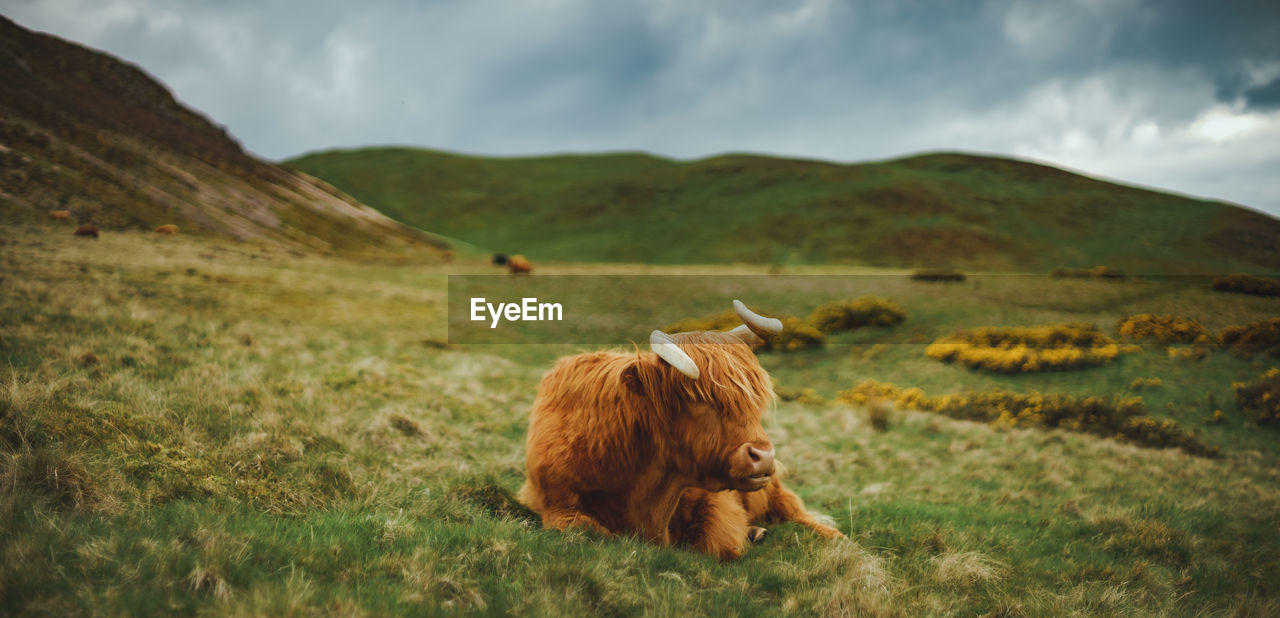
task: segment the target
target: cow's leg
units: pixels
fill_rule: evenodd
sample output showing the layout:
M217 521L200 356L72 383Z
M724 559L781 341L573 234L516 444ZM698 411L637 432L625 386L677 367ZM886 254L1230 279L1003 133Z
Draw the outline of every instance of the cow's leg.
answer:
M520 501L540 515L544 528L562 530L573 527L577 527L602 534L609 534L609 530L593 517L582 510L581 499L577 494L565 491L547 492L541 491L533 483L526 481L519 494Z
M684 492L669 527L672 540L685 543L704 553L714 556L723 561L738 559L743 554L748 536L748 515L733 491L709 492L699 489L689 489Z
M601 534L608 535L609 531L593 517L574 508L552 508L541 514L544 527L550 529L563 530L574 527L580 528Z
M835 528L821 520L806 509L801 499L783 486L780 480L775 479L764 491L767 502L767 511L763 513L755 513L753 508L752 516L753 521L762 515L771 520L784 521L793 521L810 528L822 536L829 539L844 538L845 535Z

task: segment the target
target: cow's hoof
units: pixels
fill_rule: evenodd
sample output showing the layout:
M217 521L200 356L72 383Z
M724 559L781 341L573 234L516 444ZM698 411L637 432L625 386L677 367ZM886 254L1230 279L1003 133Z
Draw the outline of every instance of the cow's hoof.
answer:
M767 533L767 528L752 526L748 528L747 536L748 540L753 543L761 541Z
M847 538L842 532L832 527L819 524L814 527L814 529L817 533L826 538L831 540Z

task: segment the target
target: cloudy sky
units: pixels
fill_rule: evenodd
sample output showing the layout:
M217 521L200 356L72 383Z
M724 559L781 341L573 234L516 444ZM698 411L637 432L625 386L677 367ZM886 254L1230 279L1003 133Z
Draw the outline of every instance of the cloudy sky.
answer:
M334 147L404 144L490 155L636 150L685 159L741 150L855 163L941 149L996 153L1044 161L1098 176L1239 203L1280 216L1280 1L1094 0L880 1L792 0L476 0L331 2L319 0L4 0L0 11L21 24L102 49L139 65L171 87L179 98L224 125L254 153L272 160Z

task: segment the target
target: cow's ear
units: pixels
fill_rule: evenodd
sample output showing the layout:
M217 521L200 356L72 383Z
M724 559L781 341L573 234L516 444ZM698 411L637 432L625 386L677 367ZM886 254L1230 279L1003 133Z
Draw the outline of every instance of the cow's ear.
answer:
M727 332L737 337L752 348L752 350L757 350L765 344L766 340L755 334L745 325L741 325Z
M636 394L643 394L644 387L639 374L639 366L638 362L633 362L624 369L621 375L621 379L624 385L632 392Z

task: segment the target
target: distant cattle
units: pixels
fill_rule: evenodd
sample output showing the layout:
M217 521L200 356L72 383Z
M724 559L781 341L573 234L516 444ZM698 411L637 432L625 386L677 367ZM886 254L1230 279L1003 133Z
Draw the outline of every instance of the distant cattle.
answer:
M533 270L532 264L524 255L513 255L508 258L506 265L510 274L531 274Z
M176 225L172 224L165 224L157 227L154 231L158 234L169 235L173 235L178 233L179 229Z
M497 253L492 255L492 264L495 266L505 266L508 261L508 255Z
M74 232L74 236L81 237L92 238L97 239L99 236L99 228L93 225L79 225Z
M49 212L51 218L58 221L66 221L68 222L72 220L71 214L69 210L54 210Z
M762 317L733 301L743 325L726 332L701 331L671 335L653 330L649 351L588 353L560 359L539 385L526 446L526 480L520 500L540 515L545 528L562 529L574 526L611 534L636 535L658 544L682 543L724 560L741 557L747 542L764 534L750 522L768 520L797 521L832 539L843 535L806 510L801 500L783 486L774 466L774 448L761 424L761 416L775 401L770 379L754 355L754 349L782 330L779 320Z

